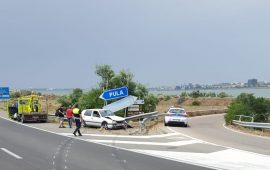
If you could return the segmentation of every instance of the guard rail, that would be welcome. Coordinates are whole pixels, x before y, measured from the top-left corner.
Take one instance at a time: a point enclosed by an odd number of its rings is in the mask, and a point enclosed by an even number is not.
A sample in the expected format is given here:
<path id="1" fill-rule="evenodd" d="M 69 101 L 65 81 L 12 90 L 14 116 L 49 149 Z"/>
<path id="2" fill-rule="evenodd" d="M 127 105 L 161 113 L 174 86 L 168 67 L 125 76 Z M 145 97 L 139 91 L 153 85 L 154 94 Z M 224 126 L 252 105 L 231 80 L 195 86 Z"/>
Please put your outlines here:
<path id="1" fill-rule="evenodd" d="M 266 123 L 254 122 L 245 122 L 237 120 L 233 120 L 233 124 L 234 124 L 245 127 L 259 128 L 264 129 L 270 129 L 270 123 Z"/>
<path id="2" fill-rule="evenodd" d="M 131 120 L 136 120 L 140 119 L 149 118 L 153 116 L 155 116 L 159 113 L 157 112 L 151 112 L 149 113 L 145 113 L 141 114 L 128 117 L 125 118 L 125 119 L 127 122 Z"/>

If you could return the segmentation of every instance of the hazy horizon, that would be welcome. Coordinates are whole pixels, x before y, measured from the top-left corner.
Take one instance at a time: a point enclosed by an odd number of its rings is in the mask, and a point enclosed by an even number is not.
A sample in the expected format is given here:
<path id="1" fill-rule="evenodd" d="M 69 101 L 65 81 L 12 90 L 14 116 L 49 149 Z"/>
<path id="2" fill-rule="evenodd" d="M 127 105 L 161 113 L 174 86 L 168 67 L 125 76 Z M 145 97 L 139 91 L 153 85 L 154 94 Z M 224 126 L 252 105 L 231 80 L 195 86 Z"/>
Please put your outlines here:
<path id="1" fill-rule="evenodd" d="M 178 0 L 163 1 L 159 0 L 144 0 L 130 1 L 118 0 L 110 1 L 102 0 L 98 1 L 88 0 L 71 1 L 71 0 L 46 1 L 26 0 L 22 1 L 16 0 L 1 0 L 0 5 L 0 52 L 1 64 L 0 68 L 1 76 L 0 86 L 8 86 L 12 88 L 88 88 L 97 87 L 99 78 L 95 73 L 95 66 L 102 64 L 111 65 L 113 70 L 117 73 L 121 70 L 128 70 L 135 75 L 134 80 L 149 87 L 164 86 L 172 86 L 187 83 L 210 84 L 229 82 L 244 82 L 254 77 L 260 81 L 270 81 L 269 75 L 270 71 L 270 46 L 269 41 L 270 19 L 270 1 L 242 0 L 201 1 L 193 0 L 188 1 Z"/>

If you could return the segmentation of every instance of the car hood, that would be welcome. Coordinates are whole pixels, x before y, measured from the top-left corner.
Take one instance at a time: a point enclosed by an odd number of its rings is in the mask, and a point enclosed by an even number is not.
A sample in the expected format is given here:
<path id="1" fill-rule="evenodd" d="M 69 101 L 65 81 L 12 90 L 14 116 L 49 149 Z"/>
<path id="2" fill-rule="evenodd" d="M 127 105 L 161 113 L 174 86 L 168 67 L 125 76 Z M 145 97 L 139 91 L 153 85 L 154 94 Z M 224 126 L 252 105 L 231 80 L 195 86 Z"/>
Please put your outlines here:
<path id="1" fill-rule="evenodd" d="M 104 118 L 106 118 L 117 121 L 124 121 L 125 119 L 121 117 L 117 116 L 107 116 Z"/>

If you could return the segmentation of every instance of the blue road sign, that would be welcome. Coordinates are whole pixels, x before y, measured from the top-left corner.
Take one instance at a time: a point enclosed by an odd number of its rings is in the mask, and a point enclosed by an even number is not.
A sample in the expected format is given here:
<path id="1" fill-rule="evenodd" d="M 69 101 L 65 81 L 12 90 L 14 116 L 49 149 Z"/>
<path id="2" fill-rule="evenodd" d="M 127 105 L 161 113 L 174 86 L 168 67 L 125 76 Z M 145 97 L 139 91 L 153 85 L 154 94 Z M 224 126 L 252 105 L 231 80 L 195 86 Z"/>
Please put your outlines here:
<path id="1" fill-rule="evenodd" d="M 9 91 L 9 87 L 0 87 L 0 99 L 9 99 L 10 97 Z"/>
<path id="2" fill-rule="evenodd" d="M 128 89 L 125 85 L 125 87 L 123 87 L 115 89 L 108 90 L 103 92 L 99 97 L 100 98 L 104 100 L 110 100 L 124 97 L 128 96 Z"/>

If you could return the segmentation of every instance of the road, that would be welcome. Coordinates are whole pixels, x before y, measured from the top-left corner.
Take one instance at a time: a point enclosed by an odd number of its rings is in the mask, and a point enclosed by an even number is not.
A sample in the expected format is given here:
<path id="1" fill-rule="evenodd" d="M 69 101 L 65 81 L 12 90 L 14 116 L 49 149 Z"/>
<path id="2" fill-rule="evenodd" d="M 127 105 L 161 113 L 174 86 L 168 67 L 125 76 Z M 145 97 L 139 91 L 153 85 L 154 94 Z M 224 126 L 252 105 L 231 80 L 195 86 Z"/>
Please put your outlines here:
<path id="1" fill-rule="evenodd" d="M 224 123 L 224 114 L 219 114 L 215 115 L 212 115 L 196 117 L 189 118 L 189 123 L 190 127 L 188 128 L 171 127 L 171 129 L 189 136 L 203 140 L 209 142 L 220 145 L 234 148 L 252 152 L 258 153 L 266 155 L 270 155 L 270 138 L 265 138 L 244 134 L 238 133 L 225 128 L 223 125 Z"/>
<path id="2" fill-rule="evenodd" d="M 137 153 L 102 145 L 75 139 L 77 138 L 63 136 L 27 127 L 17 123 L 5 120 L 0 117 L 0 161 L 1 169 L 8 170 L 18 170 L 16 169 L 25 170 L 82 170 L 86 169 L 103 170 L 109 169 L 110 170 L 162 170 L 166 169 L 175 170 L 206 170 L 207 168 L 197 166 L 178 162 Z"/>

